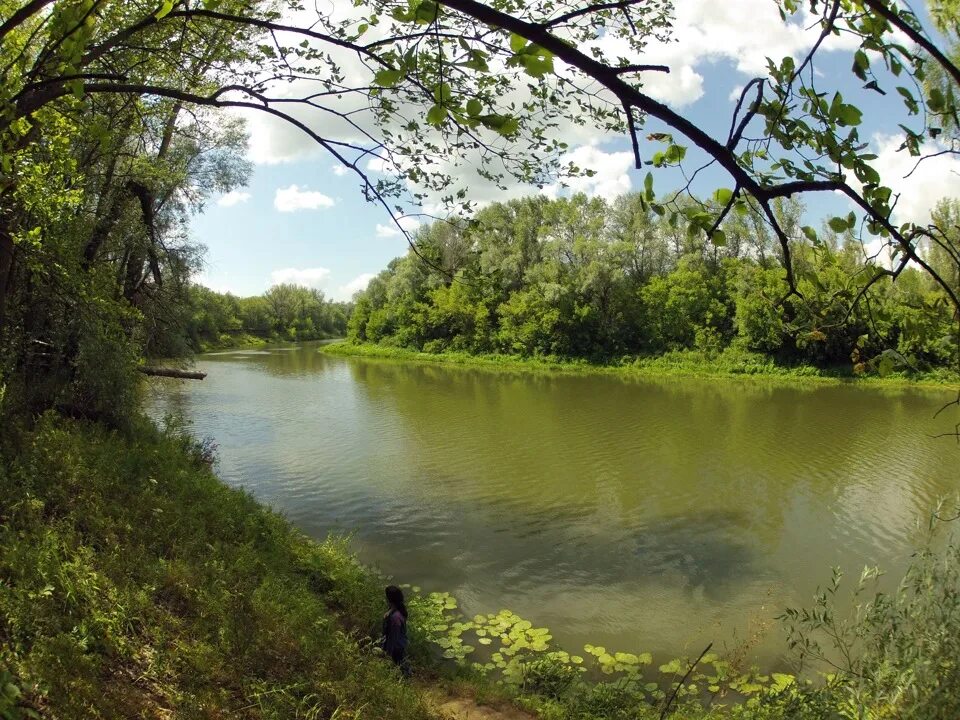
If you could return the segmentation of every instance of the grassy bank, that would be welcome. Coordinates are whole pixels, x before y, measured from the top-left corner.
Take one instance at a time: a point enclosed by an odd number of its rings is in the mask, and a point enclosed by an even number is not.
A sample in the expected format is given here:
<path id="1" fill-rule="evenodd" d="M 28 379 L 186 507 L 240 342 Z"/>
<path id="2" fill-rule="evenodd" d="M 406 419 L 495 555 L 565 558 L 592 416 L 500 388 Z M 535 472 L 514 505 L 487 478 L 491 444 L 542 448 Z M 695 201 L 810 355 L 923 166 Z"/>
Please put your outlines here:
<path id="1" fill-rule="evenodd" d="M 732 349 L 728 349 L 709 359 L 698 351 L 678 351 L 652 357 L 626 357 L 615 363 L 604 364 L 553 357 L 524 357 L 498 354 L 476 355 L 464 352 L 427 353 L 409 349 L 378 345 L 339 342 L 323 346 L 320 351 L 334 355 L 362 357 L 413 362 L 423 362 L 533 372 L 551 372 L 575 374 L 612 375 L 630 378 L 684 377 L 695 378 L 747 378 L 787 382 L 832 384 L 851 383 L 862 385 L 935 387 L 939 388 L 960 385 L 960 374 L 944 369 L 921 372 L 893 372 L 883 377 L 876 373 L 858 376 L 849 367 L 826 369 L 803 365 L 791 366 L 780 365 L 766 356 Z"/>
<path id="2" fill-rule="evenodd" d="M 311 338 L 303 340 L 293 340 L 274 335 L 269 337 L 258 336 L 245 333 L 239 334 L 224 334 L 216 341 L 201 340 L 197 349 L 200 353 L 261 348 L 272 346 L 288 346 L 301 343 L 320 343 L 342 339 L 342 336 L 327 336 Z"/>
<path id="3" fill-rule="evenodd" d="M 283 718 L 306 717 L 424 718 L 430 715 L 420 695 L 371 650 L 370 636 L 378 630 L 382 587 L 338 542 L 314 543 L 242 492 L 227 488 L 211 473 L 202 448 L 176 433 L 162 433 L 145 422 L 123 435 L 86 423 L 46 416 L 34 430 L 4 431 L 0 494 L 0 674 L 22 693 L 17 701 L 6 691 L 0 697 L 0 718 L 29 717 L 29 710 L 55 718 L 169 717 L 186 718 Z"/>
<path id="4" fill-rule="evenodd" d="M 209 352 L 225 350 L 255 348 L 262 347 L 278 341 L 246 333 L 233 333 L 231 334 L 221 334 L 217 340 L 199 339 L 198 352 Z"/>
<path id="5" fill-rule="evenodd" d="M 838 717 L 956 718 L 960 707 L 960 547 L 920 561 L 897 594 L 865 606 L 864 615 L 840 633 L 857 651 L 849 670 L 825 684 L 799 685 L 792 676 L 765 676 L 732 657 L 704 656 L 693 668 L 688 658 L 657 665 L 651 657 L 586 645 L 583 658 L 552 647 L 550 633 L 504 609 L 497 615 L 461 617 L 455 599 L 443 592 L 411 597 L 411 648 L 417 680 L 409 683 L 374 649 L 381 614 L 383 579 L 360 565 L 341 541 L 314 542 L 246 494 L 227 487 L 211 472 L 208 449 L 176 430 L 160 431 L 143 419 L 122 433 L 90 423 L 47 414 L 30 428 L 7 421 L 0 451 L 0 718 L 336 718 L 340 720 L 436 718 L 446 692 L 522 707 L 543 720 L 654 720 L 673 692 L 672 719 L 738 718 L 742 720 L 832 719 Z M 788 622 L 793 640 L 814 656 L 816 632 L 838 628 L 826 592 L 811 614 L 799 613 Z M 527 718 L 512 711 L 487 718 Z M 443 667 L 435 660 L 441 653 L 450 659 Z"/>

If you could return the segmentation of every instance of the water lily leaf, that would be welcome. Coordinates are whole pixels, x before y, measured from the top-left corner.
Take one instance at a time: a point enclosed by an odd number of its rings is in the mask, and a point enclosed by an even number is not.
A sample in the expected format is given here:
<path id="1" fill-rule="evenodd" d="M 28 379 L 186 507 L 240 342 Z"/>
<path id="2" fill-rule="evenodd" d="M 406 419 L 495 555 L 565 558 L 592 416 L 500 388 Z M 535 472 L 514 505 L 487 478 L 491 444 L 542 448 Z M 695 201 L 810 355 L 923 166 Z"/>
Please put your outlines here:
<path id="1" fill-rule="evenodd" d="M 794 676 L 789 674 L 773 673 L 772 677 L 773 681 L 772 689 L 777 692 L 781 692 L 795 682 Z"/>
<path id="2" fill-rule="evenodd" d="M 681 669 L 682 665 L 680 659 L 675 659 L 659 667 L 659 672 L 666 674 L 674 674 L 678 673 Z"/>

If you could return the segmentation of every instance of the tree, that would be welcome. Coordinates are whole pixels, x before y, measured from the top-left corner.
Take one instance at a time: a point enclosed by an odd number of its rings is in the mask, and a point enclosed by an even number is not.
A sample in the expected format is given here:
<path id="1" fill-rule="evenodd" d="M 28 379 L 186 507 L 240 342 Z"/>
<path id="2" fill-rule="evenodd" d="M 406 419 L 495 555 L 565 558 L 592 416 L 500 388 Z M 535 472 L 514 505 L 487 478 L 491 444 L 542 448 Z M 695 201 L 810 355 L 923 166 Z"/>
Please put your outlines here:
<path id="1" fill-rule="evenodd" d="M 296 126 L 358 176 L 363 193 L 395 214 L 428 200 L 448 209 L 469 206 L 469 180 L 457 180 L 443 162 L 475 163 L 482 176 L 502 184 L 516 179 L 537 184 L 588 171 L 564 164 L 565 140 L 555 132 L 561 120 L 619 130 L 632 142 L 637 166 L 660 168 L 712 162 L 730 178 L 706 203 L 692 202 L 692 187 L 658 195 L 652 173 L 637 200 L 717 261 L 726 253 L 728 218 L 739 213 L 762 219 L 778 248 L 786 290 L 777 303 L 788 309 L 806 300 L 795 262 L 796 248 L 823 242 L 813 226 L 794 227 L 776 208 L 788 198 L 839 192 L 855 211 L 829 221 L 834 232 L 855 231 L 864 242 L 876 237 L 895 255 L 892 267 L 876 266 L 846 298 L 852 308 L 882 279 L 900 277 L 912 263 L 925 271 L 958 311 L 959 291 L 926 258 L 925 245 L 944 244 L 942 227 L 893 222 L 894 197 L 858 132 L 862 111 L 836 88 L 833 76 L 818 77 L 815 63 L 826 39 L 841 34 L 856 41 L 851 73 L 887 103 L 898 103 L 911 117 L 902 150 L 922 160 L 955 115 L 960 69 L 909 8 L 888 0 L 776 0 L 786 24 L 804 12 L 818 19 L 820 39 L 803 59 L 771 58 L 768 74 L 748 83 L 733 113 L 727 137 L 716 137 L 644 91 L 643 78 L 669 69 L 643 62 L 647 44 L 670 35 L 671 3 L 666 0 L 630 0 L 582 5 L 561 0 L 539 0 L 513 7 L 473 0 L 369 0 L 349 9 L 279 8 L 266 2 L 165 0 L 159 5 L 138 0 L 31 0 L 4 5 L 0 27 L 0 166 L 0 325 L 27 325 L 28 332 L 2 330 L 4 345 L 28 360 L 27 344 L 53 337 L 52 327 L 68 327 L 79 314 L 50 298 L 111 298 L 111 284 L 122 288 L 114 317 L 133 336 L 151 296 L 171 300 L 163 281 L 189 275 L 189 249 L 166 252 L 184 214 L 214 182 L 224 189 L 243 180 L 234 138 L 209 110 L 229 108 L 260 112 Z M 67 329 L 61 366 L 73 369 L 83 331 Z M 454 276 L 464 255 L 433 257 L 424 251 L 422 259 Z M 197 168 L 207 148 L 226 149 L 210 175 Z M 934 4 L 941 26 L 952 29 L 953 2 Z M 373 181 L 364 170 L 372 159 L 388 169 L 387 177 Z M 6 323 L 9 300 L 16 296 L 17 323 Z M 91 227 L 65 221 L 79 213 L 94 219 Z M 401 309 L 416 316 L 423 294 Z M 42 270 L 53 256 L 63 271 Z M 108 259 L 115 276 L 94 265 Z M 936 75 L 923 94 L 915 88 Z M 386 314 L 374 326 L 387 327 Z"/>

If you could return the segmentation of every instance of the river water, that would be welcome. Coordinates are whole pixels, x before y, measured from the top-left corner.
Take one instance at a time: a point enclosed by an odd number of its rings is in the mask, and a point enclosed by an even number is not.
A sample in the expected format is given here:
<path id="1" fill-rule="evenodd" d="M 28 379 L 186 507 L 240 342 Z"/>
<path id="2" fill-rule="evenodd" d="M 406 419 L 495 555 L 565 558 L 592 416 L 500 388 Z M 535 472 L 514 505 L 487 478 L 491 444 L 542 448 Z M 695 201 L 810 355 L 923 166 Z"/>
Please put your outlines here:
<path id="1" fill-rule="evenodd" d="M 205 354 L 196 365 L 209 376 L 202 382 L 156 380 L 147 403 L 152 415 L 181 414 L 198 437 L 209 436 L 219 445 L 219 473 L 227 483 L 247 489 L 315 537 L 350 531 L 360 558 L 405 583 L 453 593 L 468 616 L 508 609 L 552 631 L 558 645 L 577 653 L 586 642 L 628 652 L 653 652 L 656 658 L 697 653 L 711 640 L 719 650 L 747 643 L 748 655 L 767 667 L 779 664 L 784 634 L 774 618 L 785 606 L 806 604 L 835 564 L 857 576 L 864 565 L 878 564 L 896 575 L 922 536 L 916 526 L 940 497 L 960 491 L 960 451 L 955 442 L 930 437 L 949 428 L 934 412 L 951 398 L 950 391 L 880 390 L 839 386 L 796 387 L 754 381 L 673 379 L 654 381 L 496 371 L 325 356 L 311 346 Z"/>

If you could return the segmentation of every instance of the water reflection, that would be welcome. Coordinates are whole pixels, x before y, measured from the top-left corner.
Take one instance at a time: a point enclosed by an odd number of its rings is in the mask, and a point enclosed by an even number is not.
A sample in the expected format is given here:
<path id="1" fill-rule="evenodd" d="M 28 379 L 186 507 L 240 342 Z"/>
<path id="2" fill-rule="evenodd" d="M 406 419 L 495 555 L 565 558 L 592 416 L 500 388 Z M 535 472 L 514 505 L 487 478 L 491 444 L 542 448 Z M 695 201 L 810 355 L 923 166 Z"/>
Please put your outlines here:
<path id="1" fill-rule="evenodd" d="M 958 488 L 955 447 L 928 438 L 939 396 L 903 390 L 890 393 L 846 387 L 796 387 L 764 383 L 666 380 L 624 382 L 614 378 L 492 372 L 481 369 L 339 359 L 303 348 L 206 355 L 199 364 L 210 376 L 201 383 L 156 382 L 150 403 L 155 415 L 177 410 L 193 422 L 196 434 L 213 436 L 221 448 L 221 475 L 283 511 L 307 532 L 352 531 L 360 554 L 405 581 L 457 593 L 469 614 L 510 608 L 554 629 L 557 638 L 574 649 L 587 642 L 670 653 L 711 640 L 731 642 L 753 617 L 769 618 L 785 605 L 804 602 L 837 563 L 856 573 L 866 562 L 897 569 L 909 551 L 913 518 L 930 508 L 938 495 Z M 758 656 L 771 662 L 781 644 L 776 634 L 756 647 Z"/>

